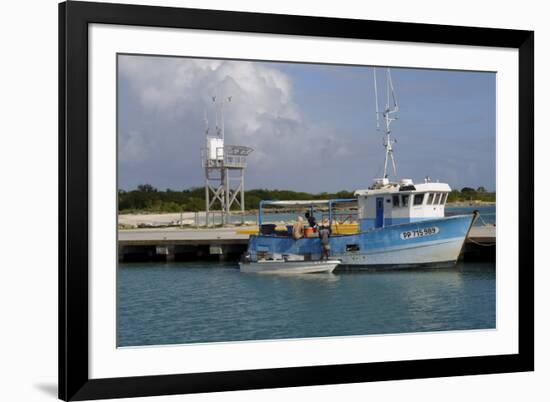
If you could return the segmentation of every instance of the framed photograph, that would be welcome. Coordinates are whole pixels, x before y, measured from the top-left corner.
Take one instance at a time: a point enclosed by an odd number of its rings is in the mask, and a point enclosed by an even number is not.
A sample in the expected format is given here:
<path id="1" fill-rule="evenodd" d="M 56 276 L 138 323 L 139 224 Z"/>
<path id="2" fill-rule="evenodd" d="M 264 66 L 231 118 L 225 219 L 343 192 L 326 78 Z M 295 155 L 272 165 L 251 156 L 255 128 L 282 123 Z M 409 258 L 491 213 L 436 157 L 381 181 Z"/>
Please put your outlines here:
<path id="1" fill-rule="evenodd" d="M 526 31 L 69 1 L 59 6 L 59 397 L 66 401 L 527 371 L 534 371 L 534 159 L 534 32 Z"/>

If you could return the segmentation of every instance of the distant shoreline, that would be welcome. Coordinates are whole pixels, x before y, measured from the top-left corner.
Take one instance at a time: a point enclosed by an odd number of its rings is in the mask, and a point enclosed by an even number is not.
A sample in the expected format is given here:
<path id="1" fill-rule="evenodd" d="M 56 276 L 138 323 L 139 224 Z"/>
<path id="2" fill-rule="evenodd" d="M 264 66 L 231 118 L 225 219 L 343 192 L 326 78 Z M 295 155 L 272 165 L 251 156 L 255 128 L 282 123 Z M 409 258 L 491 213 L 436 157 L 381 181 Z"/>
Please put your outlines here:
<path id="1" fill-rule="evenodd" d="M 204 215 L 206 211 L 191 212 L 187 211 L 179 212 L 163 212 L 159 211 L 137 210 L 124 210 L 122 211 L 118 211 L 118 216 L 153 215 L 160 215 L 164 216 L 169 215 L 178 216 L 183 213 L 183 217 L 190 218 L 195 216 L 195 214 Z M 448 202 L 444 205 L 450 207 L 469 206 L 489 206 L 496 205 L 496 201 L 469 200 L 471 201 L 458 201 Z M 285 208 L 269 210 L 270 213 L 284 213 L 294 211 L 293 209 Z M 244 214 L 258 214 L 258 209 L 247 209 Z M 344 209 L 349 210 L 356 210 L 358 207 L 352 207 Z M 240 211 L 232 211 L 236 215 L 240 214 Z M 219 213 L 219 211 L 214 211 L 214 213 Z"/>
<path id="2" fill-rule="evenodd" d="M 452 207 L 463 206 L 489 206 L 496 205 L 496 201 L 488 201 L 473 200 L 469 201 L 461 201 L 447 202 L 446 206 Z"/>
<path id="3" fill-rule="evenodd" d="M 149 228 L 162 227 L 181 227 L 196 228 L 204 224 L 206 213 L 205 211 L 195 212 L 180 212 L 182 213 L 165 212 L 133 211 L 129 213 L 118 213 L 118 229 L 125 229 Z M 473 200 L 471 201 L 464 201 L 450 202 L 445 205 L 449 207 L 461 207 L 492 206 L 497 204 L 494 202 Z M 259 210 L 245 210 L 245 219 L 244 226 L 252 226 L 257 224 L 256 216 Z M 274 214 L 286 214 L 292 211 L 282 210 L 270 210 L 269 213 Z M 241 211 L 234 211 L 234 216 L 239 216 Z M 244 225 L 237 223 L 232 224 L 238 226 Z"/>

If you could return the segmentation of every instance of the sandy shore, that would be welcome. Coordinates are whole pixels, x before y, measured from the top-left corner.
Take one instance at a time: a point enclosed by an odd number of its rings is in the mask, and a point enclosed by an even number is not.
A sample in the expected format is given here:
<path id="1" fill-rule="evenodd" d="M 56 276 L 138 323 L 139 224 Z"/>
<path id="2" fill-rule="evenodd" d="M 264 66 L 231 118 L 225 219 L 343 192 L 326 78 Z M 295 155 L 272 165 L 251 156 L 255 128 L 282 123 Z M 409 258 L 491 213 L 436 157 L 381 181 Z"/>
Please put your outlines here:
<path id="1" fill-rule="evenodd" d="M 182 213 L 168 213 L 146 214 L 118 214 L 118 221 L 119 225 L 131 227 L 150 226 L 158 226 L 195 225 L 196 213 L 194 212 L 186 212 Z M 206 213 L 202 212 L 199 212 L 200 216 L 204 219 Z"/>
<path id="2" fill-rule="evenodd" d="M 206 214 L 205 210 L 198 212 L 168 213 L 140 213 L 118 214 L 118 223 L 120 228 L 126 229 L 175 226 L 192 227 L 204 225 Z M 497 204 L 493 202 L 475 201 L 461 201 L 459 202 L 446 203 L 448 207 L 458 207 L 479 206 L 493 205 Z M 252 221 L 246 221 L 244 225 L 256 225 L 256 220 Z M 252 210 L 245 212 L 249 215 L 255 215 L 257 211 Z M 219 215 L 216 215 L 216 221 L 219 221 Z M 286 224 L 282 220 L 279 224 Z"/>
<path id="3" fill-rule="evenodd" d="M 193 227 L 204 224 L 206 218 L 206 214 L 205 210 L 200 212 L 166 213 L 142 213 L 120 214 L 118 216 L 118 224 L 120 228 L 127 229 L 139 228 L 156 227 L 176 226 Z M 246 221 L 244 225 L 255 225 L 257 221 Z M 216 216 L 216 221 L 219 221 L 219 215 Z"/>

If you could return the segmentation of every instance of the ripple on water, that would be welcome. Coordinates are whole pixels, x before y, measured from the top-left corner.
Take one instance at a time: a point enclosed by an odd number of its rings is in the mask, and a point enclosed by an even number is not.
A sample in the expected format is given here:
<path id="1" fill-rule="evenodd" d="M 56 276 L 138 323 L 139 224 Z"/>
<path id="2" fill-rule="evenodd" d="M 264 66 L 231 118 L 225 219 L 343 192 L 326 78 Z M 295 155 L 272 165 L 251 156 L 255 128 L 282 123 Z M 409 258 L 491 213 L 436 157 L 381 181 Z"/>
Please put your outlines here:
<path id="1" fill-rule="evenodd" d="M 253 340 L 414 332 L 427 331 L 479 329 L 495 327 L 495 264 L 462 264 L 453 269 L 435 270 L 345 273 L 325 275 L 275 276 L 240 273 L 233 264 L 219 264 L 195 262 L 162 264 L 119 264 L 117 284 L 118 314 L 117 338 L 119 346 Z"/>

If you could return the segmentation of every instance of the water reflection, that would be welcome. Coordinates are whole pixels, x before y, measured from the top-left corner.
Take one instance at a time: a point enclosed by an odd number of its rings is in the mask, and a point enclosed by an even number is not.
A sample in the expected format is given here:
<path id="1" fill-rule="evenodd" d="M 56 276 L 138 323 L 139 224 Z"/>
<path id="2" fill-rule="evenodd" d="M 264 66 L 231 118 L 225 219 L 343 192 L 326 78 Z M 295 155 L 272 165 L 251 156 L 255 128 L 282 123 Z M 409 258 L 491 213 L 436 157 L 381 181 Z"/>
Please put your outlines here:
<path id="1" fill-rule="evenodd" d="M 242 274 L 234 264 L 198 263 L 174 263 L 170 264 L 120 264 L 118 271 L 118 346 L 127 346 L 205 342 L 398 333 L 440 330 L 495 328 L 495 264 L 462 264 L 449 269 L 349 272 L 338 272 L 329 274 L 279 275 Z"/>
<path id="2" fill-rule="evenodd" d="M 261 273 L 263 274 L 255 273 L 246 273 L 246 275 L 254 275 L 273 278 L 284 278 L 285 280 L 306 281 L 334 282 L 339 281 L 341 277 L 333 273 L 311 273 L 303 274 L 281 273 L 272 274 L 270 273 Z"/>

